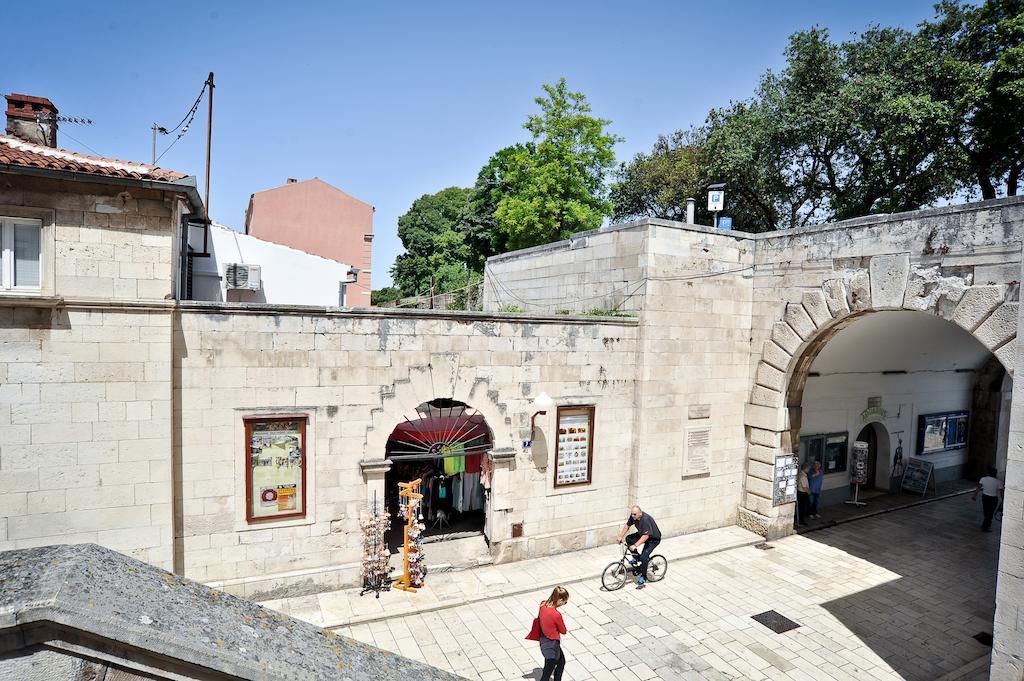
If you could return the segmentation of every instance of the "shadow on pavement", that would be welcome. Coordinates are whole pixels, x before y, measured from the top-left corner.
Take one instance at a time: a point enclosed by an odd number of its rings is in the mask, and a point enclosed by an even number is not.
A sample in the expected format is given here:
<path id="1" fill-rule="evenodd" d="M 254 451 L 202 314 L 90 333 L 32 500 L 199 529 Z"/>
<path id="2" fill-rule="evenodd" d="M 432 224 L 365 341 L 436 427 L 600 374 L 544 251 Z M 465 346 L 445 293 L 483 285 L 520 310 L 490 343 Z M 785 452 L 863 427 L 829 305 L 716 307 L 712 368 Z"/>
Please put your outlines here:
<path id="1" fill-rule="evenodd" d="M 991 534 L 980 532 L 981 513 L 980 502 L 972 502 L 968 494 L 809 533 L 804 538 L 841 550 L 899 575 L 894 580 L 821 605 L 906 680 L 935 680 L 987 654 L 991 649 L 972 637 L 980 633 L 992 633 L 1000 528 L 997 522 Z M 828 579 L 843 580 L 843 574 L 827 575 Z"/>

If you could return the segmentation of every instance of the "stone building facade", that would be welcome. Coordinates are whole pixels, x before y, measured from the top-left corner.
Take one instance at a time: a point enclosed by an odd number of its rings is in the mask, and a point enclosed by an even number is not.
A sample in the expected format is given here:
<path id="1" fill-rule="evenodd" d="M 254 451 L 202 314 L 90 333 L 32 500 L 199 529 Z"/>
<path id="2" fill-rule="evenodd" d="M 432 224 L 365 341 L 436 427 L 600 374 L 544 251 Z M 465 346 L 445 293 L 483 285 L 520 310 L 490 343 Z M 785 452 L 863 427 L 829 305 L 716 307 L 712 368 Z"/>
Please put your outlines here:
<path id="1" fill-rule="evenodd" d="M 503 561 L 604 544 L 613 538 L 629 504 L 639 501 L 669 535 L 737 523 L 773 538 L 791 530 L 793 504 L 774 504 L 775 459 L 799 443 L 803 394 L 815 356 L 836 335 L 873 312 L 913 311 L 949 321 L 971 334 L 1012 374 L 1015 362 L 1024 200 L 1009 199 L 760 235 L 724 232 L 652 219 L 576 236 L 568 241 L 492 258 L 487 267 L 485 312 L 369 310 L 179 301 L 186 224 L 201 208 L 192 184 L 154 168 L 106 160 L 94 172 L 34 165 L 24 143 L 0 141 L 0 219 L 38 223 L 41 279 L 35 289 L 0 291 L 0 549 L 94 541 L 239 594 L 258 598 L 328 589 L 357 581 L 360 553 L 357 513 L 385 490 L 388 438 L 420 404 L 440 399 L 471 405 L 488 424 L 492 475 L 484 528 L 493 560 Z M 249 512 L 247 418 L 301 418 L 308 426 L 304 449 L 306 503 L 301 517 L 252 521 Z M 1005 465 L 1007 488 L 997 619 L 997 669 L 1018 665 L 1021 636 L 1022 467 L 1019 428 L 1012 428 Z M 554 485 L 560 426 L 555 407 L 538 416 L 534 401 L 543 392 L 559 407 L 593 407 L 591 473 L 585 485 Z M 520 315 L 497 312 L 511 303 L 528 309 Z"/>

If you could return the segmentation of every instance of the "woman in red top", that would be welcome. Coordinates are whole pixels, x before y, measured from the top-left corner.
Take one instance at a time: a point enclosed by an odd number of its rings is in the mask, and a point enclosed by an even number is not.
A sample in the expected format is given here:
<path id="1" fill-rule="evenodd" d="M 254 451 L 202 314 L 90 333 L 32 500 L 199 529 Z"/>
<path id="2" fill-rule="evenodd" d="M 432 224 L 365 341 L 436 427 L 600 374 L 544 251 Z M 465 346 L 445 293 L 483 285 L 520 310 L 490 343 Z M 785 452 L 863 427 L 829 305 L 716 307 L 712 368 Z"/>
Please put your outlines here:
<path id="1" fill-rule="evenodd" d="M 560 645 L 560 636 L 567 633 L 563 618 L 558 609 L 567 603 L 569 596 L 565 588 L 559 586 L 554 588 L 549 599 L 541 602 L 538 617 L 540 625 L 540 648 L 545 661 L 541 681 L 551 681 L 553 671 L 555 681 L 561 681 L 565 663 L 565 658 Z"/>

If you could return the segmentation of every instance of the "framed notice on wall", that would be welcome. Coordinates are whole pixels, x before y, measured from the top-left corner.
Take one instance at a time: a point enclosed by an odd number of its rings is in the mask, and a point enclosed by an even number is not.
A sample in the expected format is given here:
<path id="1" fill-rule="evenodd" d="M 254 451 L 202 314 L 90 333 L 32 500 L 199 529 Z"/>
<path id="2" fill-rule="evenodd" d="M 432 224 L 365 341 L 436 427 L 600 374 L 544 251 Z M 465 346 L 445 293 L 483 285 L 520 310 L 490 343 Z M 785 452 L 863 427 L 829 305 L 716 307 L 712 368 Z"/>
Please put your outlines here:
<path id="1" fill-rule="evenodd" d="M 248 418 L 244 420 L 246 456 L 248 462 L 246 485 L 247 521 L 251 521 L 304 517 L 306 513 L 306 415 L 268 418 Z"/>
<path id="2" fill-rule="evenodd" d="M 595 410 L 593 406 L 585 407 L 559 407 L 557 412 L 558 426 L 558 440 L 555 460 L 554 487 L 560 487 L 587 484 L 591 483 L 592 469 L 594 424 Z"/>

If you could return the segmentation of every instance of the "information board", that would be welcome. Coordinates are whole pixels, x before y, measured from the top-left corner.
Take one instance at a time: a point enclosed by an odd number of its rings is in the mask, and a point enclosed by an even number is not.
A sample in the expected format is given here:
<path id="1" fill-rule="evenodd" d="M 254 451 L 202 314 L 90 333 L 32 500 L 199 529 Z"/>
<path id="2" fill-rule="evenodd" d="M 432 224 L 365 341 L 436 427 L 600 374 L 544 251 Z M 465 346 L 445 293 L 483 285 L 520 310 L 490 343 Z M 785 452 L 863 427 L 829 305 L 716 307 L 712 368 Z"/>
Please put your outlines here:
<path id="1" fill-rule="evenodd" d="M 911 458 L 908 462 L 902 478 L 901 488 L 909 492 L 918 493 L 925 496 L 929 487 L 934 490 L 933 463 L 921 459 Z"/>
<path id="2" fill-rule="evenodd" d="M 869 447 L 868 443 L 860 441 L 854 441 L 852 448 L 852 459 L 851 482 L 858 485 L 864 485 L 868 483 L 868 467 Z"/>
<path id="3" fill-rule="evenodd" d="M 775 460 L 773 488 L 773 507 L 788 503 L 796 502 L 796 482 L 799 469 L 797 456 L 792 454 L 777 456 Z"/>

